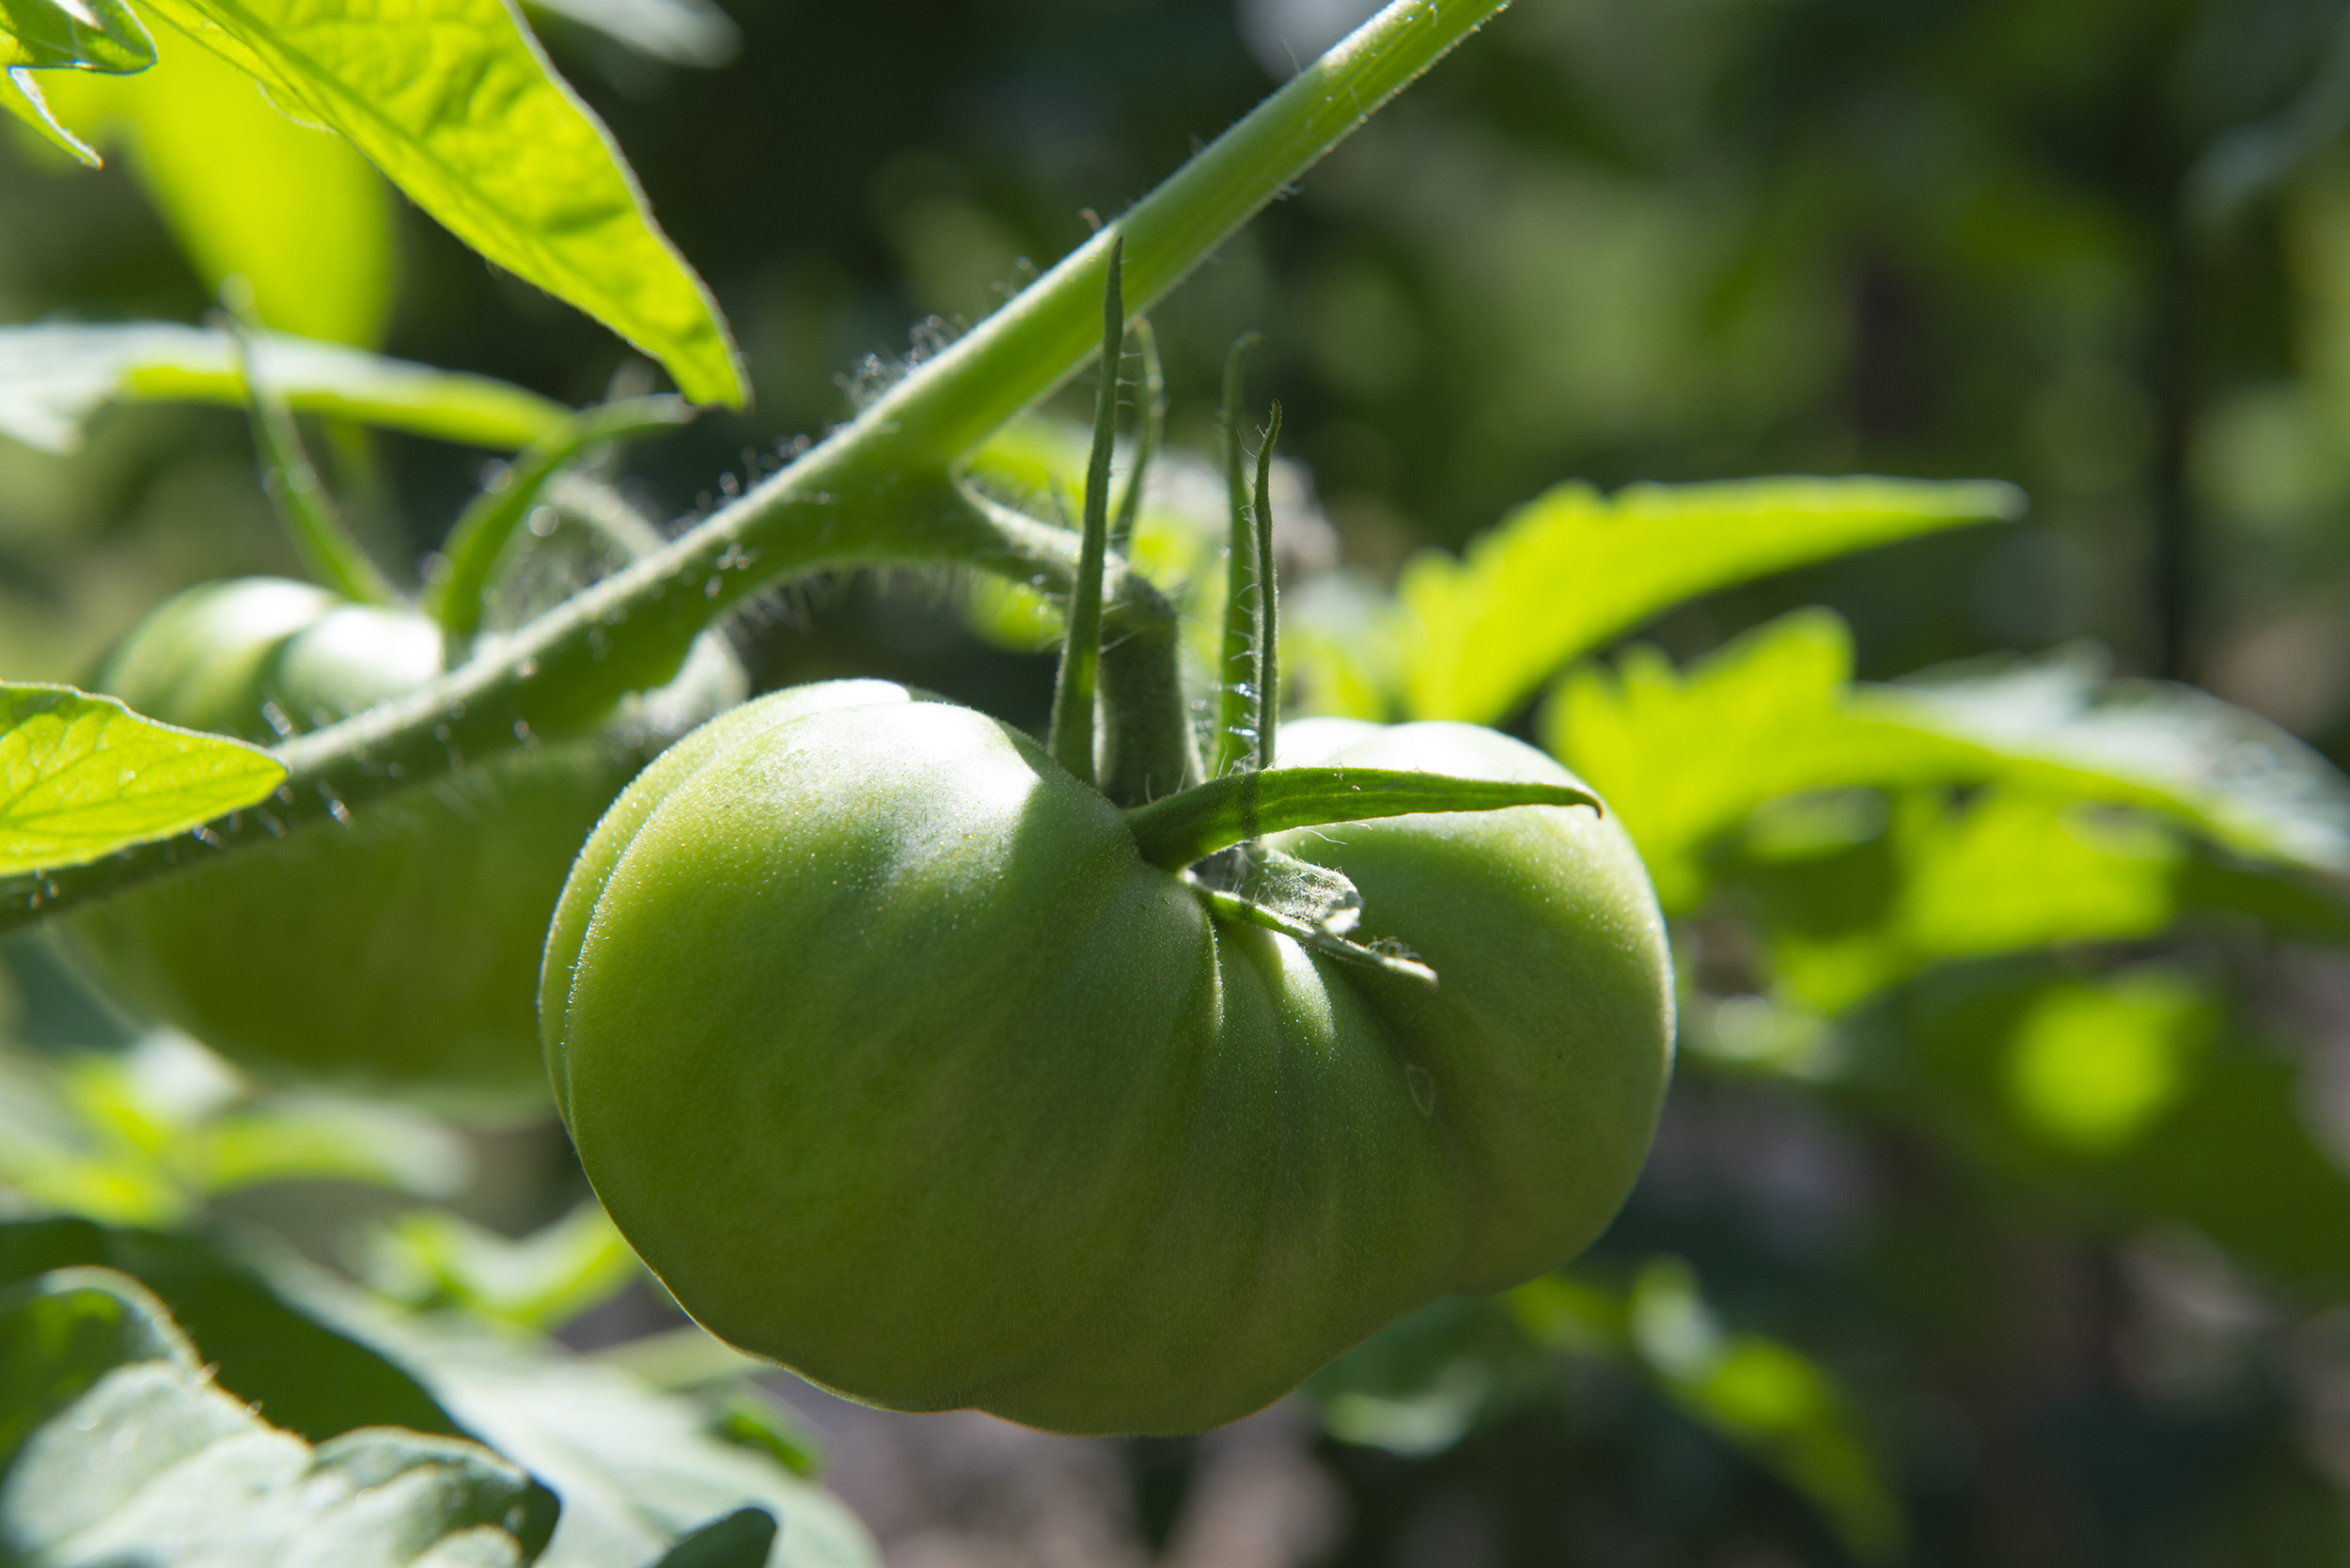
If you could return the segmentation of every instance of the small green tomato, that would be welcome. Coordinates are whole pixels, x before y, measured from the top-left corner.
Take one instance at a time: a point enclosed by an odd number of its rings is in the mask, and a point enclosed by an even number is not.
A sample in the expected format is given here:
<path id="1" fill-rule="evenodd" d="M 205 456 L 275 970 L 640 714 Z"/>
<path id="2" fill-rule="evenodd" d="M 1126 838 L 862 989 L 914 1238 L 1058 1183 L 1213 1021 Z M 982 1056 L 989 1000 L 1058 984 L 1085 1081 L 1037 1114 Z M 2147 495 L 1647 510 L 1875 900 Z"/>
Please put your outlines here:
<path id="1" fill-rule="evenodd" d="M 532 1004 L 542 935 L 572 857 L 602 812 L 658 743 L 740 697 L 741 674 L 721 644 L 706 642 L 673 686 L 623 711 L 595 735 L 524 747 L 480 762 L 353 816 L 109 899 L 70 918 L 69 930 L 96 969 L 134 1001 L 265 1078 L 386 1093 L 457 1112 L 507 1116 L 544 1107 L 545 1090 Z M 354 604 L 313 586 L 281 579 L 245 579 L 196 587 L 165 603 L 130 634 L 102 666 L 94 685 L 161 719 L 269 745 L 412 690 L 443 671 L 441 632 L 416 612 Z"/>
<path id="2" fill-rule="evenodd" d="M 1555 806 L 1335 824 L 1270 840 L 1354 879 L 1371 931 L 1401 941 L 1437 971 L 1437 985 L 1332 959 L 1272 931 L 1214 915 L 1193 883 L 1146 861 L 1122 813 L 1009 725 L 882 682 L 845 682 L 783 691 L 726 714 L 675 745 L 620 796 L 578 859 L 550 934 L 541 983 L 541 1025 L 556 1099 L 599 1196 L 643 1259 L 706 1328 L 855 1399 L 901 1409 L 977 1408 L 1070 1434 L 1200 1431 L 1256 1411 L 1380 1325 L 1441 1295 L 1501 1290 L 1558 1265 L 1592 1242 L 1620 1206 L 1646 1155 L 1670 1071 L 1674 1003 L 1664 927 L 1643 867 L 1614 819 Z M 1282 731 L 1282 760 L 1571 784 L 1551 760 L 1489 729 L 1305 721 Z"/>

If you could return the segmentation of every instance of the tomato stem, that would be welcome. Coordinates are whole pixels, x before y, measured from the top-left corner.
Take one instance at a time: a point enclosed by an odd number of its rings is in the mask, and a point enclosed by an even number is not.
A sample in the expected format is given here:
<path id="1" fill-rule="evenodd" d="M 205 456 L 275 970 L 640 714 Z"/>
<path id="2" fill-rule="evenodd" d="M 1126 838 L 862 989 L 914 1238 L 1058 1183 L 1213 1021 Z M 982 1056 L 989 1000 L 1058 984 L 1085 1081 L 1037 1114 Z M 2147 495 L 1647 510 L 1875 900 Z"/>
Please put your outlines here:
<path id="1" fill-rule="evenodd" d="M 1109 477 L 1116 434 L 1119 382 L 1121 366 L 1124 316 L 1121 290 L 1122 243 L 1113 242 L 1105 268 L 1100 377 L 1083 509 L 1082 541 L 1048 731 L 1048 750 L 1072 776 L 1089 785 L 1095 783 L 1095 678 L 1100 656 L 1103 572 L 1107 545 Z"/>
<path id="2" fill-rule="evenodd" d="M 1282 421 L 1282 406 L 1277 400 L 1272 403 L 1268 424 L 1262 434 L 1258 455 L 1252 522 L 1257 542 L 1257 580 L 1259 599 L 1259 642 L 1254 699 L 1257 764 L 1261 770 L 1275 766 L 1275 745 L 1280 695 L 1277 652 L 1277 583 L 1270 494 L 1271 465 Z"/>
<path id="3" fill-rule="evenodd" d="M 242 320 L 233 303 L 222 315 L 241 379 L 244 382 L 257 445 L 266 467 L 262 485 L 297 551 L 316 581 L 343 597 L 365 604 L 390 605 L 400 598 L 388 580 L 364 550 L 340 515 L 306 451 L 289 406 L 258 371 L 251 342 L 253 324 Z"/>
<path id="4" fill-rule="evenodd" d="M 1528 806 L 1603 808 L 1597 797 L 1578 787 L 1553 783 L 1470 778 L 1406 770 L 1329 766 L 1314 766 L 1234 773 L 1123 813 L 1144 859 L 1167 870 L 1180 870 L 1221 849 L 1273 832 L 1410 814 L 1483 811 Z"/>
<path id="5" fill-rule="evenodd" d="M 592 726 L 628 692 L 659 685 L 676 674 L 699 632 L 750 597 L 794 574 L 853 565 L 949 563 L 1042 586 L 1066 585 L 1076 563 L 1069 532 L 990 506 L 954 482 L 955 468 L 983 439 L 1080 368 L 1096 353 L 1096 273 L 1115 238 L 1127 240 L 1126 298 L 1146 309 L 1380 106 L 1505 5 L 1507 0 L 1393 0 L 1340 44 L 1324 53 L 1086 244 L 792 465 L 662 547 L 489 645 L 430 686 L 279 746 L 291 776 L 265 823 L 258 812 L 55 875 L 54 892 L 29 878 L 0 879 L 0 933 L 292 828 L 321 823 L 533 736 Z M 1198 776 L 1173 678 L 1174 618 L 1163 596 L 1120 560 L 1104 619 L 1112 631 L 1099 671 L 1106 699 L 1126 674 L 1157 713 L 1172 702 L 1175 728 L 1136 722 L 1124 745 L 1111 733 L 1103 790 L 1114 801 L 1149 798 Z"/>
<path id="6" fill-rule="evenodd" d="M 1253 330 L 1236 338 L 1226 357 L 1223 375 L 1223 421 L 1229 515 L 1226 597 L 1213 774 L 1218 777 L 1254 762 L 1255 756 L 1255 694 L 1259 685 L 1258 655 L 1261 646 L 1261 595 L 1254 591 L 1260 572 L 1254 518 L 1246 499 L 1241 410 L 1244 362 L 1247 353 L 1263 339 Z"/>
<path id="7" fill-rule="evenodd" d="M 1130 544 L 1138 517 L 1147 474 L 1163 436 L 1166 409 L 1165 381 L 1153 332 L 1147 317 L 1137 316 L 1131 326 L 1142 367 L 1137 393 L 1138 417 L 1134 461 L 1109 531 L 1109 549 L 1123 554 Z"/>

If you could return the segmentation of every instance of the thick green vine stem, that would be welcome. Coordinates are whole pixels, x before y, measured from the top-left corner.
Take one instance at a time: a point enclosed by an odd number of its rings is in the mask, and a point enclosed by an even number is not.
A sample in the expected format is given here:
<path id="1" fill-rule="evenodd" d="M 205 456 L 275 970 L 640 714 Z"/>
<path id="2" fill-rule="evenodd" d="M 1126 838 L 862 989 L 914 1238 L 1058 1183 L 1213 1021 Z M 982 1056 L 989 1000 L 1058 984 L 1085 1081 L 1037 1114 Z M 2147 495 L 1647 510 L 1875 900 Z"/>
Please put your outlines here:
<path id="1" fill-rule="evenodd" d="M 1303 71 L 1115 222 L 944 353 L 924 363 L 812 451 L 666 546 L 509 635 L 483 639 L 467 664 L 414 694 L 290 741 L 277 752 L 290 775 L 276 805 L 85 867 L 0 881 L 0 933 L 212 855 L 330 820 L 490 752 L 592 725 L 627 693 L 661 684 L 680 668 L 696 635 L 748 598 L 794 574 L 867 564 L 958 564 L 1064 592 L 1073 577 L 1077 541 L 1064 530 L 977 501 L 954 482 L 954 467 L 986 437 L 1090 361 L 1097 349 L 1101 276 L 1110 243 L 1124 240 L 1129 307 L 1146 310 L 1365 118 L 1506 4 L 1506 0 L 1396 0 Z M 1174 619 L 1164 599 L 1122 561 L 1114 567 L 1101 678 L 1107 701 L 1127 682 L 1174 695 Z M 1103 787 L 1113 800 L 1147 798 L 1182 787 L 1186 746 L 1167 744 L 1152 725 L 1139 726 L 1123 756 L 1109 734 Z"/>
<path id="2" fill-rule="evenodd" d="M 1242 438 L 1242 380 L 1246 355 L 1263 339 L 1253 330 L 1234 340 L 1224 365 L 1222 415 L 1229 515 L 1225 623 L 1221 647 L 1212 775 L 1220 776 L 1240 767 L 1254 765 L 1258 751 L 1254 723 L 1259 685 L 1258 653 L 1262 645 L 1262 598 L 1257 590 L 1259 567 L 1254 526 L 1244 486 L 1245 456 Z"/>
<path id="3" fill-rule="evenodd" d="M 697 411 L 681 397 L 663 395 L 624 400 L 584 410 L 537 440 L 507 466 L 500 480 L 484 489 L 459 517 L 444 548 L 446 570 L 427 594 L 424 609 L 439 623 L 451 647 L 453 665 L 480 625 L 487 584 L 512 533 L 536 504 L 555 473 L 594 447 L 690 423 Z"/>
<path id="4" fill-rule="evenodd" d="M 1282 421 L 1281 403 L 1274 400 L 1258 455 L 1251 525 L 1256 546 L 1256 581 L 1259 600 L 1257 665 L 1254 706 L 1257 768 L 1273 768 L 1280 696 L 1277 651 L 1277 583 L 1270 496 L 1271 465 Z"/>
<path id="5" fill-rule="evenodd" d="M 1404 770 L 1318 766 L 1234 773 L 1123 814 L 1145 860 L 1167 870 L 1179 870 L 1218 851 L 1271 832 L 1410 814 L 1496 810 L 1522 806 L 1581 806 L 1602 810 L 1598 797 L 1576 787 L 1544 783 L 1466 778 Z"/>
<path id="6" fill-rule="evenodd" d="M 1101 646 L 1102 579 L 1109 530 L 1109 475 L 1116 435 L 1119 383 L 1124 330 L 1124 314 L 1120 282 L 1122 247 L 1114 242 L 1105 270 L 1100 378 L 1083 510 L 1081 547 L 1048 729 L 1048 750 L 1072 776 L 1089 785 L 1096 781 L 1095 748 L 1096 674 Z"/>
<path id="7" fill-rule="evenodd" d="M 317 582 L 346 598 L 364 604 L 385 605 L 397 603 L 398 593 L 340 517 L 306 449 L 289 405 L 256 369 L 248 325 L 233 311 L 223 315 L 240 375 L 246 388 L 256 442 L 266 466 L 262 483 L 304 563 Z"/>

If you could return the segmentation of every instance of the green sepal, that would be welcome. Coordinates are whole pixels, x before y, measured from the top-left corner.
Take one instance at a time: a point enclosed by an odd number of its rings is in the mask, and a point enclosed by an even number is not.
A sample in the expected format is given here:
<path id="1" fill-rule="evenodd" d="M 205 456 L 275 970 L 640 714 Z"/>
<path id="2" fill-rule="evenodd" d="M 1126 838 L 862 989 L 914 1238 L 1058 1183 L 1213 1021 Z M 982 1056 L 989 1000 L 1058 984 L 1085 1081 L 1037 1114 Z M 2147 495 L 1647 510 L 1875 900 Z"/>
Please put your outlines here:
<path id="1" fill-rule="evenodd" d="M 1267 833 L 1410 814 L 1496 810 L 1523 806 L 1584 806 L 1602 810 L 1598 797 L 1579 788 L 1556 784 L 1458 777 L 1418 771 L 1316 765 L 1230 774 L 1122 813 L 1145 860 L 1170 870 L 1182 869 L 1217 851 Z"/>
<path id="2" fill-rule="evenodd" d="M 1291 936 L 1310 949 L 1342 962 L 1379 968 L 1433 987 L 1436 982 L 1435 970 L 1389 943 L 1358 944 L 1348 936 L 1359 922 L 1364 905 L 1358 887 L 1341 872 L 1257 843 L 1248 841 L 1221 850 L 1181 873 L 1217 916 L 1250 923 Z"/>

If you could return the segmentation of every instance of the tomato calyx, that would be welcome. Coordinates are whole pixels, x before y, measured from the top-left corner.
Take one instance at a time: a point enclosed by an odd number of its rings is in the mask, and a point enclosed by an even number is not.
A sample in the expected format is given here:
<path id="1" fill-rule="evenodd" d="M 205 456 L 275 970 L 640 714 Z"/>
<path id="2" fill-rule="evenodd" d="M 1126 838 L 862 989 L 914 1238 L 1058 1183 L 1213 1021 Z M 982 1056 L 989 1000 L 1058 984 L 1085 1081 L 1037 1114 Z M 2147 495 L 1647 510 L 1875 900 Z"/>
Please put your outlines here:
<path id="1" fill-rule="evenodd" d="M 1411 814 L 1481 811 L 1530 806 L 1603 808 L 1598 796 L 1574 786 L 1541 782 L 1470 778 L 1408 770 L 1316 765 L 1235 773 L 1127 811 L 1123 815 L 1145 859 L 1170 870 L 1186 867 L 1227 847 L 1275 832 Z"/>
<path id="2" fill-rule="evenodd" d="M 1115 745 L 1140 716 L 1123 710 L 1119 690 L 1099 684 L 1104 580 L 1109 545 L 1128 533 L 1156 431 L 1156 368 L 1145 326 L 1142 398 L 1150 412 L 1113 530 L 1108 490 L 1125 336 L 1121 241 L 1113 243 L 1105 265 L 1100 382 L 1085 495 L 1080 558 L 1057 680 L 1046 750 L 1071 776 L 1118 803 L 1143 859 L 1182 878 L 1216 914 L 1282 933 L 1329 956 L 1435 983 L 1434 971 L 1407 953 L 1350 939 L 1364 912 L 1362 895 L 1346 876 L 1260 842 L 1266 834 L 1395 816 L 1495 810 L 1524 807 L 1603 807 L 1590 792 L 1556 782 L 1472 778 L 1391 768 L 1275 766 L 1278 710 L 1277 596 L 1270 507 L 1272 456 L 1281 425 L 1281 406 L 1274 402 L 1256 454 L 1253 499 L 1244 486 L 1241 381 L 1246 353 L 1261 339 L 1252 332 L 1236 340 L 1225 363 L 1223 416 L 1230 527 L 1225 625 L 1214 741 L 1215 776 L 1198 783 L 1198 765 L 1187 734 L 1180 737 L 1186 788 L 1142 803 L 1128 801 L 1097 765 L 1097 724 Z"/>
<path id="3" fill-rule="evenodd" d="M 1358 887 L 1342 873 L 1251 840 L 1221 850 L 1178 873 L 1215 916 L 1273 930 L 1314 951 L 1345 963 L 1378 968 L 1433 988 L 1438 983 L 1435 970 L 1390 938 L 1363 944 L 1349 937 L 1361 919 L 1363 901 Z"/>

